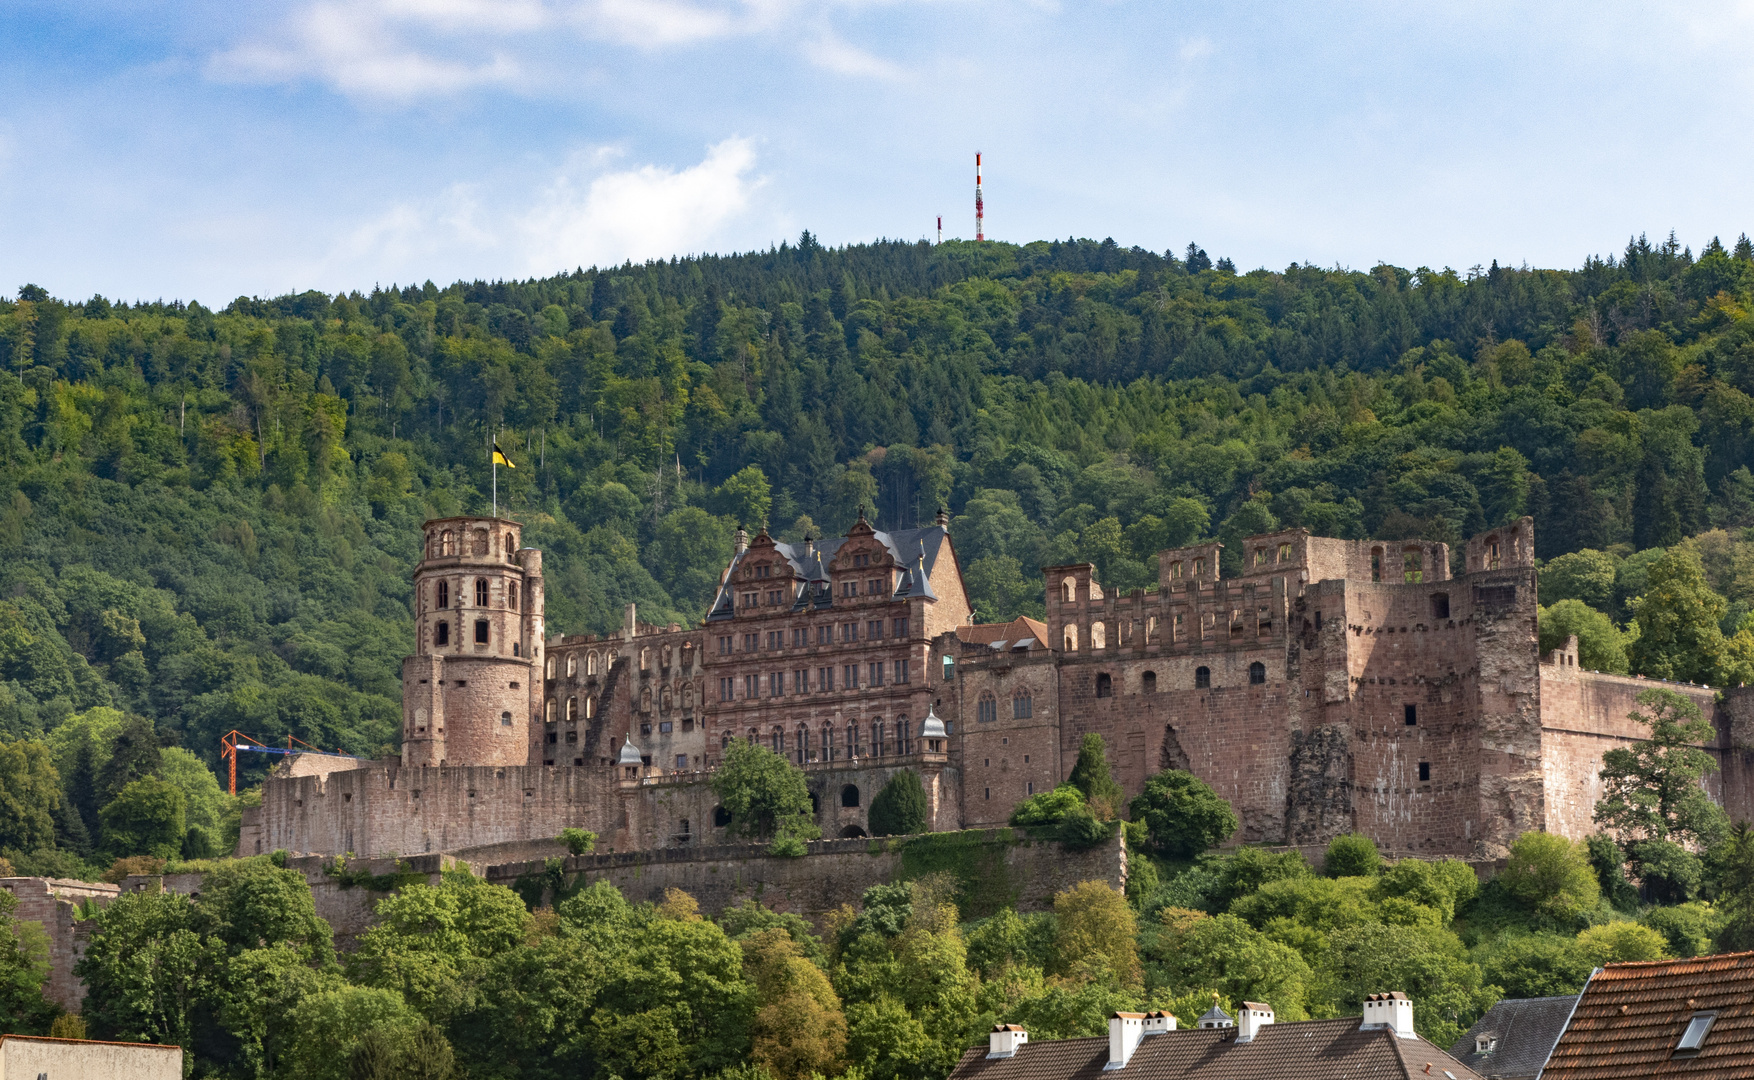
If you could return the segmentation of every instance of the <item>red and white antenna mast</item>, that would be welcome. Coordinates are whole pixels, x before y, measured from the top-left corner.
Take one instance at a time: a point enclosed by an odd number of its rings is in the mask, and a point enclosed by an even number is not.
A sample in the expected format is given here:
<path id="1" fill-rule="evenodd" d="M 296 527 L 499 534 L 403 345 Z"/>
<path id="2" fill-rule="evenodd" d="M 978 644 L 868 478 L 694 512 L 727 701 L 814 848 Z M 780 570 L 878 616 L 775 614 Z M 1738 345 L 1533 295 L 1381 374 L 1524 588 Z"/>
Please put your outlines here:
<path id="1" fill-rule="evenodd" d="M 976 158 L 976 180 L 975 207 L 976 241 L 984 241 L 984 205 L 982 191 L 981 166 L 981 154 L 977 151 Z"/>

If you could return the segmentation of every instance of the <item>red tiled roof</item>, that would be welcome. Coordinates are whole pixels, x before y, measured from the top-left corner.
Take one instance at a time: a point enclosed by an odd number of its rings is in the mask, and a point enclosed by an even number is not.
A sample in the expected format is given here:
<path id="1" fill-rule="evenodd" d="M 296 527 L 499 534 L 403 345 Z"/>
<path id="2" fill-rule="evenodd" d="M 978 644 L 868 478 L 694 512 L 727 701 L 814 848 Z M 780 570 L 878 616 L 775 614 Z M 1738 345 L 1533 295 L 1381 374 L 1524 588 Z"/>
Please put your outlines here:
<path id="1" fill-rule="evenodd" d="M 1005 623 L 960 625 L 955 631 L 960 642 L 973 645 L 988 645 L 1001 640 L 1014 643 L 1022 639 L 1033 637 L 1042 648 L 1048 646 L 1046 623 L 1024 616 Z"/>
<path id="2" fill-rule="evenodd" d="M 1692 1077 L 1731 1080 L 1754 1077 L 1754 951 L 1686 959 L 1608 965 L 1593 975 L 1542 1073 L 1541 1080 L 1603 1080 L 1645 1077 Z M 1718 1016 L 1697 1053 L 1675 1049 L 1695 1012 L 1715 1012 Z"/>
<path id="3" fill-rule="evenodd" d="M 1013 1057 L 988 1059 L 985 1045 L 966 1051 L 949 1080 L 1238 1080 L 1255 1077 L 1289 1080 L 1445 1080 L 1480 1080 L 1478 1074 L 1423 1038 L 1403 1039 L 1382 1028 L 1360 1030 L 1360 1016 L 1335 1019 L 1269 1024 L 1249 1043 L 1236 1043 L 1236 1029 L 1187 1029 L 1145 1036 L 1125 1068 L 1105 1073 L 1109 1038 L 1104 1037 L 1025 1043 Z"/>

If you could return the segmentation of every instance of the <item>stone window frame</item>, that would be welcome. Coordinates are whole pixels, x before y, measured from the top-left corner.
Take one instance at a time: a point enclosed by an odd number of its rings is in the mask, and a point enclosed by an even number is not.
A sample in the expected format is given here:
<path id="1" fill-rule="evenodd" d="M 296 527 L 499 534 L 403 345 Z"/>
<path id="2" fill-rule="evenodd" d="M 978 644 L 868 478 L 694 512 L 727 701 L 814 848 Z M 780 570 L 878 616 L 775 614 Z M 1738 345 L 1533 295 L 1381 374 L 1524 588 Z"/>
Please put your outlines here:
<path id="1" fill-rule="evenodd" d="M 1255 661 L 1250 664 L 1248 672 L 1248 680 L 1250 685 L 1263 685 L 1266 681 L 1266 665 L 1260 661 Z"/>
<path id="2" fill-rule="evenodd" d="M 977 723 L 995 722 L 997 718 L 997 698 L 990 690 L 983 690 L 977 701 Z"/>
<path id="3" fill-rule="evenodd" d="M 1013 719 L 1031 719 L 1033 715 L 1033 702 L 1032 693 L 1026 688 L 1015 691 L 1012 697 L 1013 711 Z"/>
<path id="4" fill-rule="evenodd" d="M 1196 689 L 1209 689 L 1212 687 L 1211 678 L 1211 671 L 1209 667 L 1203 665 L 1195 668 L 1194 679 L 1194 685 Z"/>

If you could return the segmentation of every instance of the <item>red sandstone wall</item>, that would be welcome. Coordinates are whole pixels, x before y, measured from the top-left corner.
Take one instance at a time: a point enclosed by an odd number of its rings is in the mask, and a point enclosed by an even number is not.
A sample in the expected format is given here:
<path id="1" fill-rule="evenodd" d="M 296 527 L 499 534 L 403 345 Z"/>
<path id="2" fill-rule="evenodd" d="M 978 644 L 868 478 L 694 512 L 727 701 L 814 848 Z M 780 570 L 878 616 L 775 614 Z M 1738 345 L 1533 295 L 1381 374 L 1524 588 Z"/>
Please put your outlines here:
<path id="1" fill-rule="evenodd" d="M 1592 820 L 1595 804 L 1604 794 L 1600 774 L 1604 750 L 1627 745 L 1649 734 L 1645 726 L 1628 718 L 1639 707 L 1635 697 L 1644 690 L 1659 687 L 1683 693 L 1699 704 L 1709 718 L 1715 712 L 1714 691 L 1708 688 L 1588 672 L 1574 665 L 1575 652 L 1557 649 L 1552 662 L 1540 665 L 1542 737 L 1542 766 L 1547 802 L 1546 830 L 1578 840 L 1599 830 Z M 1722 775 L 1712 774 L 1706 778 L 1707 789 L 1718 802 L 1723 800 Z"/>
<path id="2" fill-rule="evenodd" d="M 120 894 L 116 885 L 56 879 L 13 877 L 0 879 L 0 887 L 13 895 L 19 901 L 13 913 L 15 919 L 39 924 L 48 936 L 50 972 L 44 991 L 50 999 L 69 1011 L 78 1012 L 85 993 L 84 985 L 73 976 L 73 966 L 84 953 L 86 932 L 91 924 L 73 919 L 74 904 L 81 901 L 94 900 L 103 906 Z"/>

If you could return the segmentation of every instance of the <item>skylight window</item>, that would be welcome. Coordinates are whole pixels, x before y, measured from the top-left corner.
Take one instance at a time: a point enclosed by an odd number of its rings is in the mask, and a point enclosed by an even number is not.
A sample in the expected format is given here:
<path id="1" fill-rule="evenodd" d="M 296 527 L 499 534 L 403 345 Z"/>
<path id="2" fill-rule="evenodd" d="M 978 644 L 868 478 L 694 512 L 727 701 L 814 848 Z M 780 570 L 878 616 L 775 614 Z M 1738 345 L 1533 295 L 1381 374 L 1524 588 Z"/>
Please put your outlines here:
<path id="1" fill-rule="evenodd" d="M 1701 1013 L 1693 1015 L 1677 1046 L 1677 1050 L 1686 1051 L 1696 1051 L 1700 1049 L 1715 1019 L 1715 1013 Z"/>

